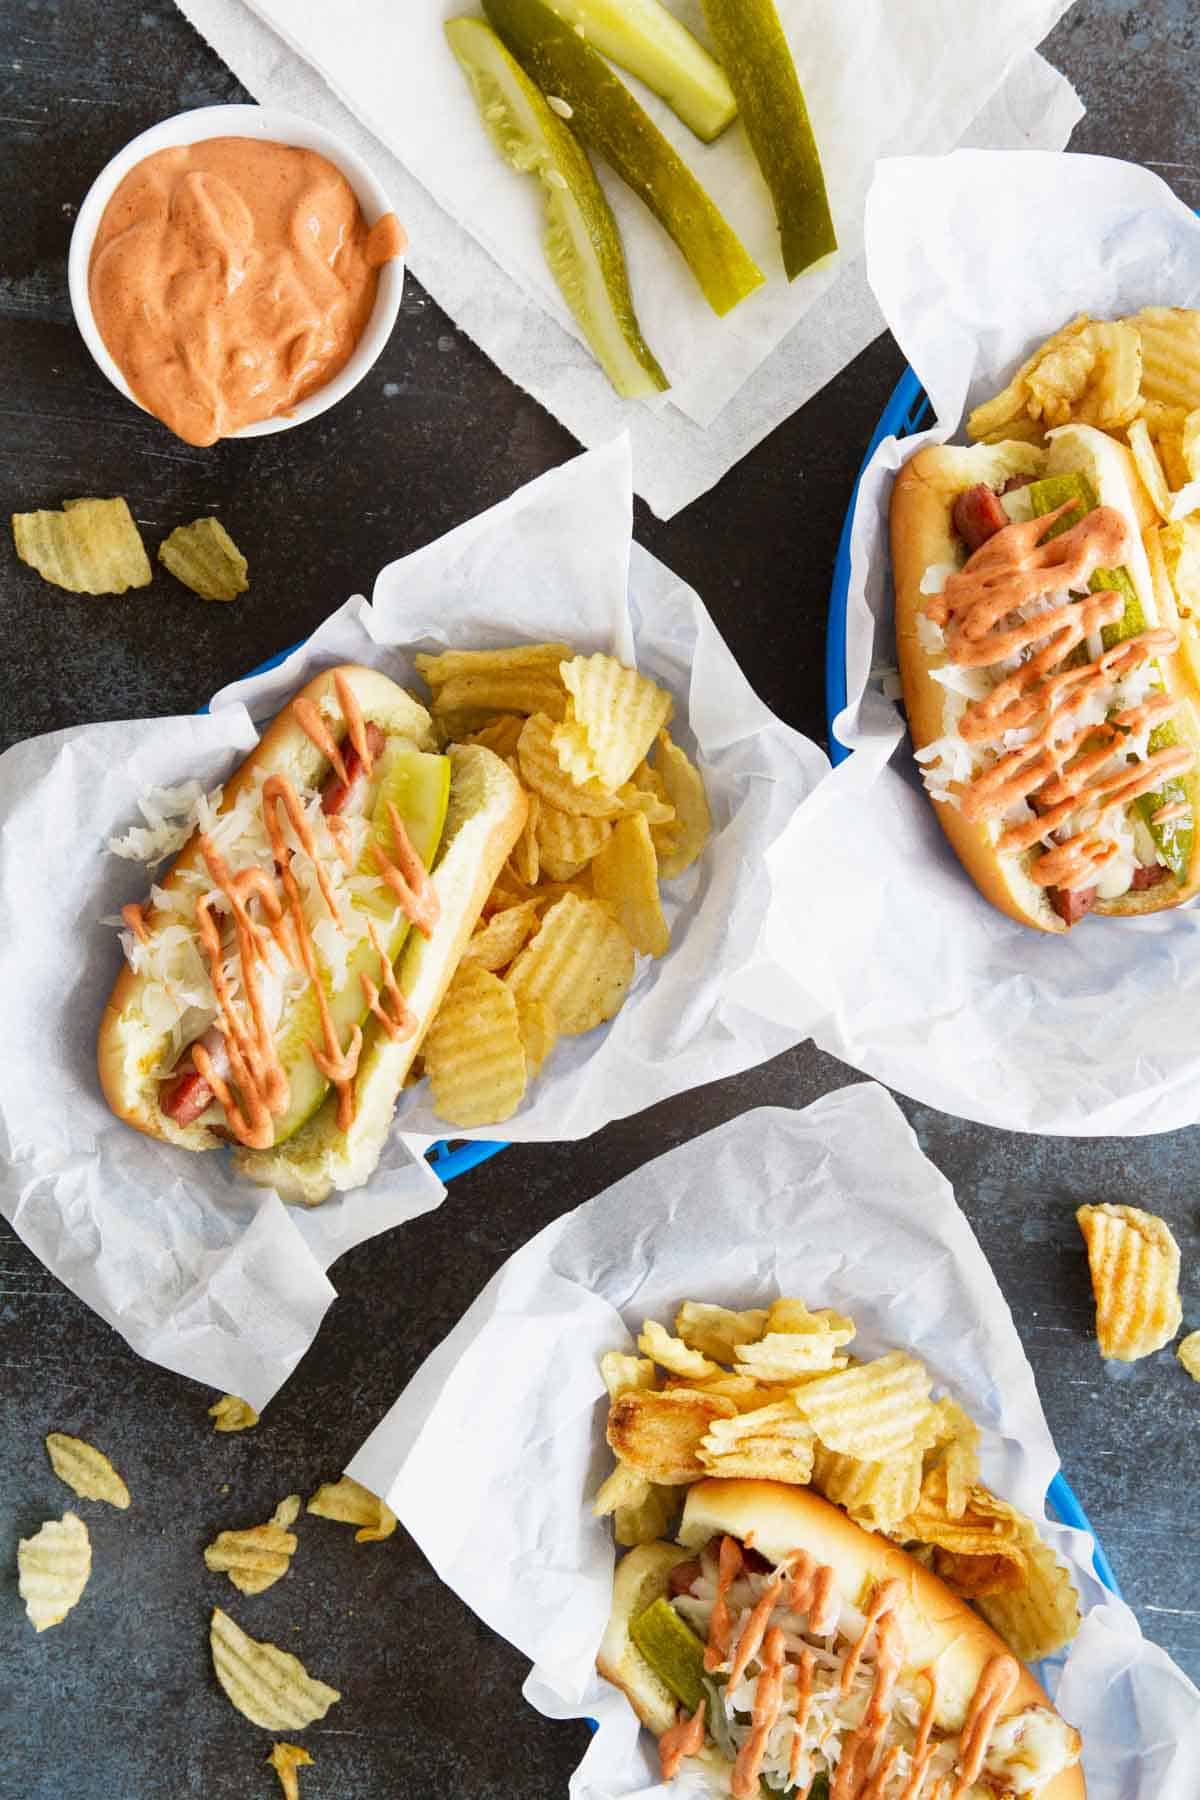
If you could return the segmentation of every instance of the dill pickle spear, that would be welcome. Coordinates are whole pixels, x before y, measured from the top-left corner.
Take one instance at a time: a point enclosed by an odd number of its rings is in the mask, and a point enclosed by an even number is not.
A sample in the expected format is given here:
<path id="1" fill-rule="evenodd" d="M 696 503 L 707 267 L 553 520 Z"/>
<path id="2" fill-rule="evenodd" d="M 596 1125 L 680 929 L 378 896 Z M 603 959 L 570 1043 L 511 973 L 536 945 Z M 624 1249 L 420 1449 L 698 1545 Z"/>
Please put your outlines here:
<path id="1" fill-rule="evenodd" d="M 640 198 L 677 245 L 713 311 L 722 317 L 766 279 L 706 192 L 627 87 L 593 48 L 559 17 L 548 0 L 483 0 L 484 12 L 513 55 L 580 139 L 601 156 Z"/>
<path id="2" fill-rule="evenodd" d="M 784 265 L 789 281 L 838 247 L 820 159 L 793 58 L 773 0 L 703 0 L 705 13 L 719 55 L 731 82 L 749 141 L 772 197 L 779 227 Z"/>
<path id="3" fill-rule="evenodd" d="M 603 55 L 644 82 L 704 142 L 712 142 L 735 118 L 738 104 L 723 69 L 660 0 L 548 0 L 554 12 Z"/>
<path id="4" fill-rule="evenodd" d="M 446 22 L 445 34 L 470 86 L 485 125 L 502 155 L 518 172 L 536 175 L 543 188 L 546 217 L 544 248 L 547 263 L 588 344 L 618 393 L 627 398 L 646 397 L 667 389 L 669 382 L 643 337 L 635 314 L 618 227 L 583 149 L 491 28 L 480 19 L 461 17 Z"/>
<path id="5" fill-rule="evenodd" d="M 704 1696 L 704 1644 L 681 1618 L 666 1598 L 660 1596 L 631 1623 L 630 1632 L 633 1642 L 654 1671 L 690 1712 L 694 1712 Z"/>

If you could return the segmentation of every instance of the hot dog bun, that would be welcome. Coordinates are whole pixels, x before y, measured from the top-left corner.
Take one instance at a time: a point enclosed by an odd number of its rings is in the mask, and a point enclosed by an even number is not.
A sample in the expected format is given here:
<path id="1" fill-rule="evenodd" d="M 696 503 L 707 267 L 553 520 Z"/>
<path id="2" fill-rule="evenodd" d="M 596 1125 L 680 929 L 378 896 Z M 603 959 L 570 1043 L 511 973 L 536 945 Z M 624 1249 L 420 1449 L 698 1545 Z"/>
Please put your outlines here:
<path id="1" fill-rule="evenodd" d="M 597 1660 L 598 1671 L 626 1694 L 642 1722 L 658 1735 L 676 1720 L 677 1702 L 631 1640 L 630 1623 L 667 1589 L 672 1568 L 715 1536 L 730 1535 L 775 1563 L 799 1547 L 834 1569 L 839 1592 L 856 1599 L 876 1584 L 895 1577 L 904 1584 L 904 1598 L 895 1611 L 905 1639 L 905 1671 L 913 1674 L 936 1661 L 938 1681 L 935 1726 L 949 1735 L 960 1730 L 975 1686 L 988 1660 L 1007 1651 L 1000 1637 L 938 1578 L 895 1544 L 863 1529 L 812 1490 L 765 1480 L 704 1480 L 689 1488 L 676 1544 L 653 1543 L 631 1550 L 618 1565 L 614 1582 L 613 1607 Z M 1032 1673 L 1023 1668 L 1018 1685 L 1000 1713 L 1001 1720 L 1033 1706 L 1050 1707 L 1050 1701 Z M 1086 1800 L 1086 1784 L 1077 1764 L 1037 1791 L 1036 1800 Z"/>
<path id="2" fill-rule="evenodd" d="M 1139 487 L 1124 446 L 1092 427 L 1073 425 L 1052 434 L 1048 451 L 1022 442 L 973 446 L 927 446 L 899 471 L 893 491 L 890 520 L 897 650 L 902 689 L 914 749 L 921 750 L 945 735 L 946 691 L 930 673 L 948 661 L 944 653 L 925 650 L 917 626 L 925 606 L 920 584 L 929 567 L 959 562 L 962 547 L 952 524 L 955 499 L 976 482 L 998 489 L 1012 474 L 1045 475 L 1076 469 L 1088 475 L 1102 505 L 1113 506 L 1130 521 L 1130 549 L 1125 563 L 1148 623 L 1178 626 L 1168 582 L 1154 582 L 1140 533 Z M 996 850 L 992 826 L 967 820 L 954 804 L 938 803 L 934 811 L 955 852 L 981 892 L 998 909 L 1019 922 L 1052 933 L 1069 929 L 1027 871 L 1031 853 L 1001 854 Z M 1197 824 L 1185 881 L 1166 878 L 1156 886 L 1095 903 L 1094 912 L 1112 916 L 1132 916 L 1178 906 L 1200 890 L 1200 828 Z M 1200 750 L 1200 694 L 1189 662 L 1178 653 L 1159 659 L 1166 687 L 1182 701 L 1174 721 L 1181 739 Z M 1200 823 L 1200 785 L 1195 768 L 1184 779 Z"/>
<path id="3" fill-rule="evenodd" d="M 450 805 L 432 876 L 442 911 L 429 941 L 413 932 L 397 963 L 397 978 L 419 1023 L 414 1034 L 393 1044 L 371 1016 L 363 1025 L 363 1049 L 355 1085 L 356 1117 L 349 1133 L 339 1133 L 326 1105 L 286 1143 L 268 1152 L 239 1152 L 238 1167 L 253 1180 L 277 1186 L 285 1198 L 315 1203 L 337 1187 L 351 1187 L 365 1180 L 378 1160 L 399 1091 L 495 880 L 525 821 L 527 803 L 519 783 L 501 760 L 480 746 L 456 746 L 451 752 Z M 206 1122 L 180 1126 L 159 1107 L 164 1064 L 173 1061 L 170 1032 L 152 1027 L 141 1008 L 147 979 L 126 965 L 119 976 L 104 1010 L 98 1037 L 97 1058 L 101 1088 L 114 1114 L 140 1131 L 194 1152 L 217 1148 L 226 1140 Z M 250 755 L 223 788 L 218 814 L 230 811 L 259 775 L 286 774 L 294 782 L 318 787 L 330 766 L 295 718 L 296 701 L 306 699 L 318 707 L 336 697 L 333 669 L 315 678 L 280 712 Z M 426 709 L 386 676 L 365 666 L 343 665 L 340 672 L 352 689 L 366 722 L 422 751 L 436 749 L 432 721 Z M 158 885 L 168 890 L 179 887 L 182 874 L 204 869 L 195 832 Z M 146 914 L 146 931 L 152 936 L 179 918 L 157 906 Z"/>

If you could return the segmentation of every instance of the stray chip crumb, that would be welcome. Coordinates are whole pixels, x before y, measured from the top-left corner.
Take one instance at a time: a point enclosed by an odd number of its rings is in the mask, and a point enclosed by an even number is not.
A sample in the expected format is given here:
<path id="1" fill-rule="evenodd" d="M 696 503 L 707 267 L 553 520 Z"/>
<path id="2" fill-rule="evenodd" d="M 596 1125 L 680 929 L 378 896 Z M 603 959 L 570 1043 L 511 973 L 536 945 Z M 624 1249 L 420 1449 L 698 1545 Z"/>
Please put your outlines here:
<path id="1" fill-rule="evenodd" d="M 299 1800 L 300 1793 L 297 1769 L 302 1766 L 310 1766 L 314 1763 L 311 1754 L 302 1747 L 285 1742 L 276 1742 L 266 1762 L 276 1770 L 286 1800 Z"/>
<path id="2" fill-rule="evenodd" d="M 207 1410 L 214 1423 L 215 1430 L 224 1433 L 236 1432 L 253 1428 L 259 1423 L 259 1414 L 244 1400 L 236 1396 L 226 1394 Z"/>

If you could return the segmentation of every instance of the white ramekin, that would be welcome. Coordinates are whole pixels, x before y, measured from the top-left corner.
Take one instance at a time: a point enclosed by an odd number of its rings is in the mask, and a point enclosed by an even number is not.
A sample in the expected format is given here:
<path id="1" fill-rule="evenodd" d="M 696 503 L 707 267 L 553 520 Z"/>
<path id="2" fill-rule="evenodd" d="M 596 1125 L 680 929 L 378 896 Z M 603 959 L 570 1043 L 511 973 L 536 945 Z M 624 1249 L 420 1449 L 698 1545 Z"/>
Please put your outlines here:
<path id="1" fill-rule="evenodd" d="M 339 139 L 320 126 L 297 115 L 253 105 L 223 105 L 184 112 L 160 122 L 131 141 L 97 175 L 80 208 L 72 234 L 68 262 L 69 293 L 77 325 L 97 365 L 119 391 L 141 408 L 101 337 L 91 308 L 88 279 L 93 243 L 103 212 L 120 182 L 135 165 L 156 151 L 216 137 L 237 136 L 264 139 L 319 152 L 340 169 L 354 190 L 369 226 L 390 209 L 388 196 L 366 163 Z M 231 436 L 250 438 L 287 430 L 320 415 L 341 400 L 361 381 L 380 355 L 398 318 L 404 279 L 404 259 L 399 257 L 381 268 L 374 309 L 350 359 L 335 376 L 286 413 L 246 425 Z"/>

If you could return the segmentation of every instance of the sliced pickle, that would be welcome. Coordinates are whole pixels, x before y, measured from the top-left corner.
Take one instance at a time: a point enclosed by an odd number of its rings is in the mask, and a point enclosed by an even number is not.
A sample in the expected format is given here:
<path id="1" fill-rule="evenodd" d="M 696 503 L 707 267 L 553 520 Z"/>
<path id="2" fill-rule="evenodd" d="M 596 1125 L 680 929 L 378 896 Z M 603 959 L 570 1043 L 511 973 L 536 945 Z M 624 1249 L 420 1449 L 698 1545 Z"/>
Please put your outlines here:
<path id="1" fill-rule="evenodd" d="M 449 799 L 451 771 L 450 758 L 392 745 L 381 759 L 370 837 L 355 873 L 378 875 L 368 844 L 376 841 L 389 851 L 393 843 L 387 801 L 396 805 L 414 847 L 427 867 L 431 867 L 441 841 Z M 330 1086 L 311 1055 L 310 1044 L 323 1048 L 320 1008 L 310 984 L 289 1009 L 284 1028 L 277 1038 L 278 1053 L 289 1078 L 290 1098 L 287 1110 L 277 1119 L 274 1144 L 281 1144 L 294 1134 L 320 1106 Z M 356 1025 L 361 1025 L 369 1013 L 360 978 L 364 972 L 379 985 L 379 959 L 368 937 L 356 944 L 348 959 L 346 980 L 334 991 L 327 972 L 322 972 L 323 985 L 340 1043 L 344 1047 Z M 395 963 L 411 929 L 403 915 L 391 930 L 378 933 L 390 960 Z M 374 902 L 363 899 L 352 903 L 379 918 L 389 918 L 393 910 L 390 900 Z"/>
<path id="2" fill-rule="evenodd" d="M 1175 777 L 1134 803 L 1140 816 L 1145 821 L 1157 851 L 1180 885 L 1187 879 L 1191 863 L 1195 829 L 1194 814 L 1155 824 L 1152 815 L 1163 807 L 1180 802 L 1192 807 L 1192 794 L 1188 782 Z M 1051 538 L 1066 530 L 1099 504 L 1095 488 L 1083 472 L 1071 471 L 1036 480 L 1027 488 L 1033 517 L 1040 517 L 1073 499 L 1080 504 L 1056 522 L 1046 535 Z M 1088 585 L 1093 592 L 1113 590 L 1124 596 L 1125 608 L 1120 619 L 1102 628 L 1101 637 L 1106 650 L 1148 628 L 1144 609 L 1127 568 L 1095 570 Z M 1173 719 L 1151 730 L 1147 745 L 1151 752 L 1176 746 L 1181 740 Z"/>
<path id="3" fill-rule="evenodd" d="M 704 1695 L 704 1644 L 686 1624 L 664 1596 L 660 1596 L 630 1624 L 630 1635 L 637 1648 L 659 1677 L 690 1713 L 694 1713 Z"/>
<path id="4" fill-rule="evenodd" d="M 714 312 L 722 317 L 766 279 L 706 192 L 626 86 L 592 47 L 543 0 L 483 0 L 485 14 L 519 63 L 569 122 L 571 131 L 603 158 L 642 200 L 676 244 Z"/>
<path id="5" fill-rule="evenodd" d="M 704 8 L 719 56 L 728 73 L 752 149 L 771 194 L 780 231 L 782 256 L 789 281 L 838 247 L 819 154 L 793 58 L 773 0 L 704 0 Z"/>
<path id="6" fill-rule="evenodd" d="M 656 0 L 548 0 L 556 14 L 583 35 L 596 50 L 647 84 L 703 142 L 712 142 L 735 118 L 738 104 L 723 70 L 677 18 Z"/>
<path id="7" fill-rule="evenodd" d="M 668 388 L 668 380 L 643 338 L 635 315 L 618 227 L 583 149 L 490 27 L 481 20 L 463 17 L 449 20 L 444 28 L 451 48 L 467 78 L 484 123 L 500 152 L 517 172 L 536 175 L 543 188 L 546 216 L 544 247 L 547 264 L 591 349 L 618 393 L 627 398 L 647 397 Z"/>

